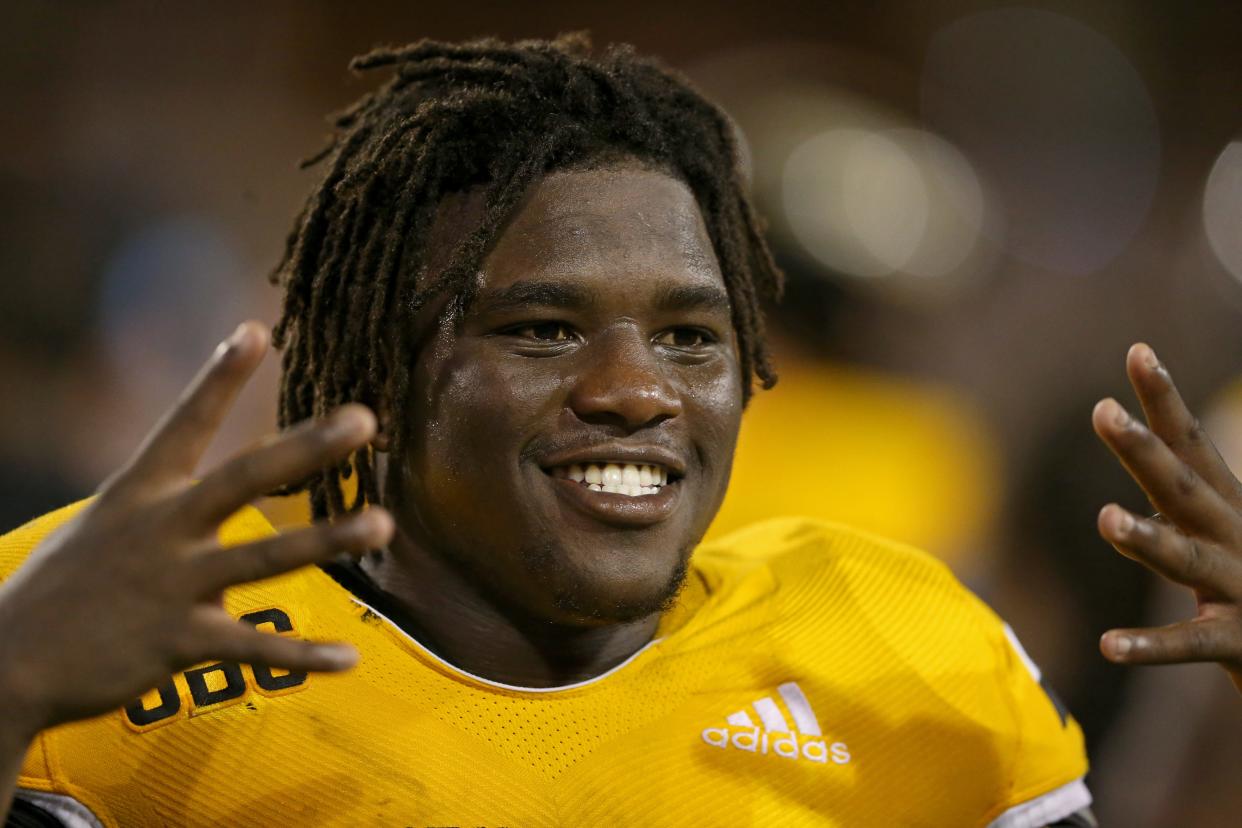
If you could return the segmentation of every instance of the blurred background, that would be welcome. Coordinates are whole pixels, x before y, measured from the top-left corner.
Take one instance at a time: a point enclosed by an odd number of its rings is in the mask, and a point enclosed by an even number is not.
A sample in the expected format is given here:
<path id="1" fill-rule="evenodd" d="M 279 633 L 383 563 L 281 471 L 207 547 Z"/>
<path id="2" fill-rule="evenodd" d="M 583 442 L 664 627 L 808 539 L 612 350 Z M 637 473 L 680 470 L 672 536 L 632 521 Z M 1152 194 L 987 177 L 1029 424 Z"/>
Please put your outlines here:
<path id="1" fill-rule="evenodd" d="M 684 71 L 736 119 L 754 194 L 789 280 L 789 299 L 771 320 L 783 382 L 751 403 L 729 497 L 714 534 L 773 513 L 801 512 L 848 522 L 931 549 L 1008 619 L 1085 727 L 1094 764 L 1090 782 L 1105 826 L 1236 826 L 1242 807 L 1242 701 L 1214 666 L 1124 672 L 1103 662 L 1095 641 L 1108 626 L 1159 623 L 1192 614 L 1191 600 L 1118 556 L 1095 533 L 1095 512 L 1108 500 L 1151 511 L 1090 430 L 1091 405 L 1107 394 L 1133 405 L 1122 362 L 1131 341 L 1151 342 L 1236 468 L 1242 463 L 1242 3 L 1090 1 L 999 5 L 977 2 L 523 3 L 244 3 L 16 2 L 0 6 L 0 94 L 6 107 L 0 157 L 0 532 L 89 492 L 126 457 L 218 341 L 247 316 L 274 321 L 280 298 L 265 280 L 313 176 L 295 165 L 322 145 L 329 115 L 369 88 L 345 70 L 349 57 L 382 43 L 478 36 L 536 37 L 589 28 L 598 44 L 627 40 Z M 212 452 L 216 460 L 269 432 L 274 421 L 275 360 L 268 360 Z M 299 503 L 267 506 L 281 523 L 300 519 Z"/>

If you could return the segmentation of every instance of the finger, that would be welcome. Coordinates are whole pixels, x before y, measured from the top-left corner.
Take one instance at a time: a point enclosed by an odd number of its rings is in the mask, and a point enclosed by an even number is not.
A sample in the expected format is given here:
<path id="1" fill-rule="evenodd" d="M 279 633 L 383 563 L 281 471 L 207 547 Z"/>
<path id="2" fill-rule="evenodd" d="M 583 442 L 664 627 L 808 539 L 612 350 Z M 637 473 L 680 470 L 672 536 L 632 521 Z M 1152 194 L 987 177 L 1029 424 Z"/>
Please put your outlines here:
<path id="1" fill-rule="evenodd" d="M 1226 554 L 1217 545 L 1183 534 L 1168 524 L 1137 516 L 1114 503 L 1102 508 L 1098 518 L 1098 531 L 1122 554 L 1138 561 L 1166 578 L 1197 589 L 1204 593 L 1218 595 L 1223 593 L 1222 585 L 1242 583 L 1242 564 L 1233 556 Z"/>
<path id="2" fill-rule="evenodd" d="M 268 332 L 260 323 L 246 321 L 219 348 L 186 389 L 177 403 L 159 422 L 138 451 L 126 470 L 119 477 L 119 481 L 165 482 L 190 476 L 229 410 L 238 393 L 260 362 L 268 347 Z"/>
<path id="3" fill-rule="evenodd" d="M 258 631 L 254 627 L 221 614 L 209 624 L 203 626 L 203 660 L 212 659 L 299 672 L 336 672 L 348 669 L 358 662 L 358 651 L 350 644 L 309 642 L 294 637 Z"/>
<path id="4" fill-rule="evenodd" d="M 393 530 L 393 521 L 385 510 L 374 507 L 364 512 L 333 523 L 322 523 L 246 545 L 211 552 L 198 557 L 190 567 L 195 593 L 200 596 L 211 596 L 230 586 L 275 576 L 309 564 L 326 561 L 342 552 L 361 552 L 382 547 L 390 540 Z"/>
<path id="5" fill-rule="evenodd" d="M 285 484 L 299 482 L 315 472 L 336 464 L 367 443 L 375 435 L 376 419 L 364 405 L 345 405 L 323 421 L 307 421 L 258 448 L 246 452 L 213 471 L 185 495 L 193 521 L 211 529 L 246 504 Z"/>
<path id="6" fill-rule="evenodd" d="M 1232 473 L 1198 420 L 1187 408 L 1168 371 L 1160 362 L 1151 348 L 1143 342 L 1131 346 L 1126 359 L 1127 373 L 1138 397 L 1151 430 L 1167 444 L 1175 454 L 1195 470 L 1205 482 L 1234 505 L 1242 505 L 1242 485 Z"/>
<path id="7" fill-rule="evenodd" d="M 1112 662 L 1132 664 L 1168 664 L 1211 661 L 1237 665 L 1242 659 L 1242 627 L 1237 620 L 1218 618 L 1214 619 L 1197 619 L 1157 628 L 1121 629 L 1110 630 L 1101 637 L 1100 648 L 1103 655 Z"/>
<path id="8" fill-rule="evenodd" d="M 1237 516 L 1232 508 L 1160 439 L 1144 425 L 1131 417 L 1115 400 L 1105 399 L 1096 405 L 1092 416 L 1094 429 L 1136 480 L 1159 511 L 1183 529 L 1216 539 L 1230 540 L 1236 531 Z"/>

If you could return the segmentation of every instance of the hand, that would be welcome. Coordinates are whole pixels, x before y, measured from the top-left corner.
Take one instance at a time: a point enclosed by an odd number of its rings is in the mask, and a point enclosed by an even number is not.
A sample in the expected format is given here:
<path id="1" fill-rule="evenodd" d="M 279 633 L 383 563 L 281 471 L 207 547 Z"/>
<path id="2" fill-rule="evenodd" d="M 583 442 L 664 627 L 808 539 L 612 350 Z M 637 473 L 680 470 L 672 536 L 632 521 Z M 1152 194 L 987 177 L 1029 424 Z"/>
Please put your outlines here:
<path id="1" fill-rule="evenodd" d="M 386 544 L 393 530 L 390 515 L 379 509 L 225 550 L 218 547 L 218 525 L 242 507 L 273 489 L 340 461 L 374 437 L 375 417 L 363 406 L 347 405 L 322 422 L 305 423 L 229 461 L 192 485 L 193 469 L 238 393 L 266 352 L 269 334 L 258 323 L 245 323 L 225 342 L 127 466 L 103 485 L 97 498 L 78 516 L 42 542 L 0 591 L 0 727 L 32 734 L 52 725 L 117 709 L 176 672 L 208 659 L 236 661 L 295 671 L 338 671 L 353 665 L 358 654 L 348 645 L 316 644 L 261 632 L 230 617 L 218 602 L 221 591 L 231 585 L 269 577 L 349 551 L 357 553 Z"/>
<path id="2" fill-rule="evenodd" d="M 1140 485 L 1159 514 L 1151 519 L 1135 515 L 1113 503 L 1102 508 L 1098 519 L 1099 533 L 1121 553 L 1138 561 L 1168 579 L 1192 588 L 1199 609 L 1195 618 L 1160 628 L 1110 630 L 1101 637 L 1101 653 L 1116 663 L 1157 664 L 1210 661 L 1219 662 L 1242 693 L 1242 487 L 1184 403 L 1167 372 L 1147 345 L 1135 344 L 1127 355 L 1126 368 L 1146 416 L 1147 427 L 1135 420 L 1113 399 L 1102 400 L 1092 412 L 1095 430 Z"/>

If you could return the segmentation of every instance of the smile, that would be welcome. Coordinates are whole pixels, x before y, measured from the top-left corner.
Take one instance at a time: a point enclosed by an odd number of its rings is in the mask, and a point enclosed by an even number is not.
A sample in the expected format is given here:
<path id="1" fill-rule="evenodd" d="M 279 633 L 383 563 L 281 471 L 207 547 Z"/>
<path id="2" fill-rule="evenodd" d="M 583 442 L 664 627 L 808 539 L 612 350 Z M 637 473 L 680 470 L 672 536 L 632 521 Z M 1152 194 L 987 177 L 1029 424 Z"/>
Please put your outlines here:
<path id="1" fill-rule="evenodd" d="M 664 465 L 627 463 L 619 461 L 613 462 L 605 461 L 554 467 L 547 471 L 553 477 L 574 482 L 594 492 L 622 495 L 630 497 L 646 497 L 658 495 L 669 482 L 669 471 Z"/>

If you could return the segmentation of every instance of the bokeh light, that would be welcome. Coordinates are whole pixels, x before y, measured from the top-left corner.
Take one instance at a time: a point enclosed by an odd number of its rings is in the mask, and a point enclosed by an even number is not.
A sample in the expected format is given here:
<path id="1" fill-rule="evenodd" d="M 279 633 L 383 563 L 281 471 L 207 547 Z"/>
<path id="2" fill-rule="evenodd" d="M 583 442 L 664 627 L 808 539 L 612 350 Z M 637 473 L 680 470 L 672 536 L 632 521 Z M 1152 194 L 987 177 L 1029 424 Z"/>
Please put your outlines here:
<path id="1" fill-rule="evenodd" d="M 817 260 L 837 271 L 860 277 L 877 277 L 899 273 L 925 277 L 948 276 L 966 260 L 975 244 L 984 220 L 983 189 L 966 158 L 944 140 L 928 132 L 911 128 L 885 129 L 843 128 L 830 130 L 806 140 L 790 154 L 783 172 L 783 208 L 795 237 Z"/>
<path id="2" fill-rule="evenodd" d="M 881 133 L 847 128 L 822 133 L 801 144 L 790 156 L 785 167 L 783 192 L 786 215 L 796 238 L 818 259 L 832 268 L 859 276 L 878 276 L 900 269 L 912 257 L 926 229 L 929 209 L 928 191 L 914 162 L 895 141 Z"/>
<path id="3" fill-rule="evenodd" d="M 973 13 L 939 30 L 929 41 L 920 92 L 925 121 L 968 154 L 997 193 L 1004 214 L 1007 246 L 1012 255 L 1040 267 L 1072 274 L 1085 274 L 1101 269 L 1127 246 L 1145 219 L 1155 191 L 1161 160 L 1159 132 L 1154 107 L 1142 78 L 1118 46 L 1082 23 L 1060 14 L 1027 8 L 1010 8 Z"/>
<path id="4" fill-rule="evenodd" d="M 1217 158 L 1207 179 L 1203 202 L 1203 220 L 1205 233 L 1213 251 L 1224 267 L 1238 280 L 1242 282 L 1242 141 L 1232 141 Z"/>

